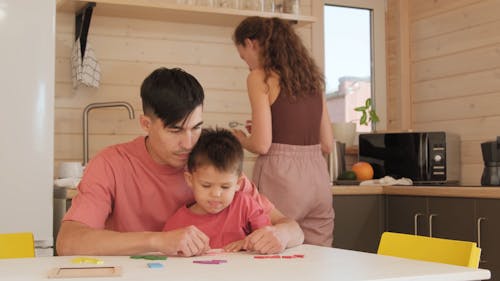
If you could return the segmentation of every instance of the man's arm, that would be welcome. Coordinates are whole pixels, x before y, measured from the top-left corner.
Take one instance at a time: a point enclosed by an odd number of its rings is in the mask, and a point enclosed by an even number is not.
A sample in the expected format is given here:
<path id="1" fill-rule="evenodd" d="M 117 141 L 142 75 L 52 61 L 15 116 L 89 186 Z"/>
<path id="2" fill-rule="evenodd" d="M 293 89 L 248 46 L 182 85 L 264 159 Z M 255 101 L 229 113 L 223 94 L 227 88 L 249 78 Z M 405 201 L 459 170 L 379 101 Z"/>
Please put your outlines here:
<path id="1" fill-rule="evenodd" d="M 58 255 L 131 255 L 152 252 L 160 252 L 166 255 L 171 255 L 190 256 L 202 254 L 209 249 L 209 240 L 207 236 L 197 228 L 192 226 L 172 231 L 164 232 L 118 232 L 107 230 L 95 229 L 81 223 L 73 221 L 64 221 L 58 234 L 56 247 Z"/>

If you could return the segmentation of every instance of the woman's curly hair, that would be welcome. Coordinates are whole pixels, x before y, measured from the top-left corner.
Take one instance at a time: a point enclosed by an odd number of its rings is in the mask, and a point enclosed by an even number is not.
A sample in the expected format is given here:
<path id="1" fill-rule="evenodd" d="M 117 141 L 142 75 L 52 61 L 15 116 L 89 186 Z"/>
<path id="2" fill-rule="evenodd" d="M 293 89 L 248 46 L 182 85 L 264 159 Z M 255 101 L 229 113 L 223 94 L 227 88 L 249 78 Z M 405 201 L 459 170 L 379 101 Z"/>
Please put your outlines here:
<path id="1" fill-rule="evenodd" d="M 323 92 L 325 83 L 323 75 L 289 22 L 276 18 L 249 17 L 242 21 L 235 30 L 233 36 L 233 40 L 236 45 L 245 45 L 245 39 L 257 40 L 261 50 L 260 57 L 265 73 L 265 80 L 266 84 L 272 72 L 278 73 L 280 79 L 279 83 L 282 92 L 294 100 L 302 96 L 319 94 Z"/>

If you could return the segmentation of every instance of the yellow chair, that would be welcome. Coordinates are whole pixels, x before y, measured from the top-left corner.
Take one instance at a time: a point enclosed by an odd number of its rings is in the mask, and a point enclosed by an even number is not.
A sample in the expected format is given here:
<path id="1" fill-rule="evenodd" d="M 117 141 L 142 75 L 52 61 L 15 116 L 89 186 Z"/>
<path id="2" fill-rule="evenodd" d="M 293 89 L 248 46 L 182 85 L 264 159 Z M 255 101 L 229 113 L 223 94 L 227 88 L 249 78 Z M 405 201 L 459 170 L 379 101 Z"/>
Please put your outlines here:
<path id="1" fill-rule="evenodd" d="M 11 258 L 20 258 L 33 257 L 35 256 L 34 245 L 34 238 L 32 233 L 9 233 L 5 234 L 0 234 L 0 259 Z"/>
<path id="2" fill-rule="evenodd" d="M 475 242 L 471 242 L 438 238 L 408 234 L 395 233 L 391 232 L 384 232 L 379 243 L 378 254 L 426 261 L 478 268 L 481 249 L 477 247 Z"/>

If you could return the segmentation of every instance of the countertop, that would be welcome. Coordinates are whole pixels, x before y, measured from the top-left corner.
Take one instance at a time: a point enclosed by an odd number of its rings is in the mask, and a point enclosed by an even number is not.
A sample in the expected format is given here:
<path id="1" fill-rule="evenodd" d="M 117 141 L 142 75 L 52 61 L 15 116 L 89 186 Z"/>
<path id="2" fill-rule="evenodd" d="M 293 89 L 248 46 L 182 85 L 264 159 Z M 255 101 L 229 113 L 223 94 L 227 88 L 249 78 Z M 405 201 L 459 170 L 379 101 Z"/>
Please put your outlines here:
<path id="1" fill-rule="evenodd" d="M 478 198 L 483 198 L 500 199 L 500 187 L 488 187 L 456 186 L 379 186 L 335 185 L 331 187 L 332 194 L 335 196 L 350 195 L 397 195 L 420 196 L 453 197 Z M 71 199 L 79 192 L 74 188 L 54 188 L 54 197 L 62 199 Z"/>
<path id="2" fill-rule="evenodd" d="M 479 198 L 487 198 L 500 199 L 500 187 L 488 187 L 456 186 L 356 186 L 352 185 L 346 186 L 334 185 L 331 188 L 333 196 L 342 195 L 397 195 L 420 196 L 454 197 Z"/>

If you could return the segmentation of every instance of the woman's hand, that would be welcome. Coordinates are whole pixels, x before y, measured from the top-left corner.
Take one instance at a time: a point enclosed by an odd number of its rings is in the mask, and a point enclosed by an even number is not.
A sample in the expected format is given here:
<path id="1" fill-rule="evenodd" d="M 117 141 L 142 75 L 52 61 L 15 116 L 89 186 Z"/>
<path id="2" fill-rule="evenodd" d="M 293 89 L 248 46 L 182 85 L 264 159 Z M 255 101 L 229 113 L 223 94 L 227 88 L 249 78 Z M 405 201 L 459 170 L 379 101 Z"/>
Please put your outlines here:
<path id="1" fill-rule="evenodd" d="M 242 130 L 238 129 L 234 129 L 233 128 L 232 133 L 238 140 L 242 145 L 244 147 L 245 147 L 245 143 L 248 138 L 248 137 Z"/>

